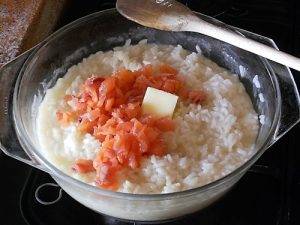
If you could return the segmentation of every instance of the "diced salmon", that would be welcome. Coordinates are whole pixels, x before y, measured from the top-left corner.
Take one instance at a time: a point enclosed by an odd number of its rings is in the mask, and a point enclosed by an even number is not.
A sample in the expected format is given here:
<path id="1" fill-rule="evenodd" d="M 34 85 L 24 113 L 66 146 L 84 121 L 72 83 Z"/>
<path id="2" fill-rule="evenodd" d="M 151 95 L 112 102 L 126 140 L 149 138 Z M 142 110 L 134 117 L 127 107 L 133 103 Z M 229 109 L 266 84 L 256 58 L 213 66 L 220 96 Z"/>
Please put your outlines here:
<path id="1" fill-rule="evenodd" d="M 97 120 L 102 114 L 101 115 L 101 110 L 99 108 L 95 108 L 97 109 L 94 109 L 86 113 L 87 117 L 88 120 L 93 121 Z"/>
<path id="2" fill-rule="evenodd" d="M 93 75 L 92 76 L 88 78 L 85 82 L 85 85 L 88 86 L 96 88 L 98 88 L 100 85 L 105 79 L 102 77 L 97 76 Z"/>
<path id="3" fill-rule="evenodd" d="M 153 144 L 150 149 L 150 153 L 149 155 L 163 156 L 165 154 L 166 148 L 164 142 L 162 140 L 158 139 L 159 140 L 156 140 Z"/>
<path id="4" fill-rule="evenodd" d="M 119 185 L 117 177 L 116 178 L 117 172 L 117 168 L 112 167 L 110 163 L 108 162 L 106 163 L 101 163 L 98 168 L 97 171 L 97 177 L 95 181 L 96 184 L 101 187 L 110 190 L 115 190 L 117 189 Z"/>
<path id="5" fill-rule="evenodd" d="M 159 66 L 159 71 L 162 73 L 166 73 L 175 75 L 179 72 L 177 70 L 170 66 L 166 64 L 163 64 Z"/>
<path id="6" fill-rule="evenodd" d="M 135 81 L 136 77 L 136 73 L 133 72 L 129 70 L 124 69 L 115 73 L 114 76 L 117 77 L 119 86 L 122 89 L 120 90 L 128 91 L 132 86 Z"/>
<path id="7" fill-rule="evenodd" d="M 78 159 L 72 167 L 72 168 L 75 172 L 82 173 L 87 173 L 95 171 L 95 168 L 93 166 L 93 161 L 91 160 L 82 159 Z"/>
<path id="8" fill-rule="evenodd" d="M 142 112 L 142 111 L 141 107 L 139 103 L 129 103 L 125 106 L 125 110 L 124 108 L 128 121 L 129 120 L 133 118 L 139 118 Z"/>
<path id="9" fill-rule="evenodd" d="M 80 120 L 82 121 L 78 124 L 78 128 L 80 132 L 85 133 L 90 133 L 92 134 L 94 130 L 94 128 L 97 124 L 97 121 L 95 121 L 97 120 L 91 121 L 87 119 L 83 119 L 85 120 Z"/>
<path id="10" fill-rule="evenodd" d="M 107 77 L 101 84 L 100 89 L 100 93 L 106 95 L 112 92 L 113 92 L 113 91 L 116 86 L 116 78 L 111 76 L 109 77 Z"/>
<path id="11" fill-rule="evenodd" d="M 98 118 L 97 125 L 102 126 L 111 118 L 105 114 L 100 114 Z"/>
<path id="12" fill-rule="evenodd" d="M 62 126 L 66 126 L 71 122 L 73 121 L 75 116 L 74 113 L 70 112 L 65 112 L 57 111 L 56 113 L 56 117 L 58 121 Z"/>
<path id="13" fill-rule="evenodd" d="M 105 110 L 107 111 L 111 111 L 113 107 L 115 100 L 114 98 L 110 98 L 106 100 L 105 105 Z"/>
<path id="14" fill-rule="evenodd" d="M 132 119 L 131 120 L 132 124 L 133 123 L 132 133 L 136 135 L 144 128 L 144 126 L 140 121 L 135 118 L 134 118 Z"/>
<path id="15" fill-rule="evenodd" d="M 164 117 L 162 118 L 158 118 L 160 119 L 156 120 L 155 124 L 158 129 L 163 132 L 165 132 L 174 131 L 175 129 L 175 125 L 172 119 Z"/>
<path id="16" fill-rule="evenodd" d="M 146 92 L 147 87 L 154 87 L 153 82 L 150 81 L 146 76 L 142 74 L 143 75 L 138 76 L 134 83 L 133 87 L 138 93 L 139 94 L 144 94 L 145 90 Z"/>
<path id="17" fill-rule="evenodd" d="M 188 97 L 187 97 L 189 101 L 193 103 L 198 104 L 202 102 L 206 99 L 206 97 L 205 93 L 201 91 L 197 91 L 193 90 L 194 91 L 190 91 L 188 94 Z"/>
<path id="18" fill-rule="evenodd" d="M 138 70 L 138 74 L 141 75 L 145 75 L 143 76 L 149 77 L 153 75 L 153 68 L 151 64 L 147 64 L 149 65 L 146 65 L 140 69 Z"/>
<path id="19" fill-rule="evenodd" d="M 155 141 L 160 135 L 160 132 L 156 129 L 154 127 L 148 126 L 141 132 L 143 132 L 147 139 L 150 143 Z"/>
<path id="20" fill-rule="evenodd" d="M 118 124 L 116 128 L 117 132 L 122 131 L 128 132 L 128 133 L 132 130 L 133 126 L 134 125 L 130 122 L 122 122 Z"/>
<path id="21" fill-rule="evenodd" d="M 172 119 L 168 118 L 156 118 L 151 115 L 143 115 L 141 108 L 144 95 L 148 87 L 153 87 L 171 93 L 178 95 L 182 100 L 197 104 L 202 103 L 206 98 L 205 93 L 201 91 L 189 90 L 186 88 L 176 69 L 166 64 L 162 64 L 155 71 L 152 65 L 147 65 L 136 71 L 122 69 L 116 72 L 112 76 L 102 77 L 98 77 L 93 75 L 86 80 L 76 95 L 66 95 L 63 100 L 70 106 L 71 110 L 65 112 L 57 111 L 56 116 L 61 126 L 67 126 L 69 123 L 78 121 L 78 128 L 81 133 L 89 133 L 102 143 L 101 149 L 93 161 L 81 159 L 76 161 L 72 168 L 79 173 L 84 173 L 91 172 L 96 170 L 97 174 L 95 182 L 100 187 L 111 190 L 117 190 L 119 183 L 119 176 L 124 168 L 135 169 L 139 167 L 143 157 L 148 157 L 152 155 L 163 156 L 166 152 L 167 148 L 163 138 L 163 132 L 170 132 L 175 130 L 175 125 Z"/>

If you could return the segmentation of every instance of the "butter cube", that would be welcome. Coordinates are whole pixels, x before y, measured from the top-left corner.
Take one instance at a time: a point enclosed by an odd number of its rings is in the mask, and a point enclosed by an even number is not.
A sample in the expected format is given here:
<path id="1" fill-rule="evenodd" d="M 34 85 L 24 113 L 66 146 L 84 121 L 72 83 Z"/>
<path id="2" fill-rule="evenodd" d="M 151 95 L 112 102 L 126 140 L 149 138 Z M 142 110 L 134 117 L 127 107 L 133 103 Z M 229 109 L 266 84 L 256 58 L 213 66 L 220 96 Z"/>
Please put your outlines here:
<path id="1" fill-rule="evenodd" d="M 142 105 L 142 110 L 144 114 L 148 114 L 157 116 L 158 117 L 172 117 L 173 113 L 175 109 L 178 98 L 176 95 L 160 90 L 150 87 L 148 87 L 145 94 Z"/>

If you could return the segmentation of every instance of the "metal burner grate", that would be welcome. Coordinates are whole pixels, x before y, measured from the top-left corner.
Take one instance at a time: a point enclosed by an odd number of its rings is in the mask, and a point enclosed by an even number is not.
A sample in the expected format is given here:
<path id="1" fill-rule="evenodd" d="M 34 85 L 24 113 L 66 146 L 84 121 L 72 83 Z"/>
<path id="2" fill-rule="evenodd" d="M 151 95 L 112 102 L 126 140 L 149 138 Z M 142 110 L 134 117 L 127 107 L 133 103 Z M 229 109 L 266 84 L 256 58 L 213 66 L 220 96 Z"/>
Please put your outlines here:
<path id="1" fill-rule="evenodd" d="M 278 178 L 277 174 L 268 166 L 256 165 L 252 169 L 238 184 L 230 193 L 218 202 L 203 211 L 182 218 L 174 221 L 162 223 L 166 225 L 183 225 L 181 224 L 194 225 L 199 224 L 200 220 L 202 225 L 245 225 L 260 224 L 267 225 L 276 224 L 282 215 L 282 204 L 284 200 L 282 198 L 282 180 Z M 31 225 L 47 224 L 78 225 L 100 225 L 119 225 L 134 224 L 98 214 L 81 205 L 75 201 L 64 192 L 59 200 L 58 197 L 59 189 L 48 186 L 43 193 L 39 193 L 39 200 L 36 199 L 36 190 L 47 184 L 56 183 L 49 175 L 33 169 L 22 191 L 20 206 L 25 220 Z M 44 204 L 49 202 L 53 202 L 53 204 Z"/>

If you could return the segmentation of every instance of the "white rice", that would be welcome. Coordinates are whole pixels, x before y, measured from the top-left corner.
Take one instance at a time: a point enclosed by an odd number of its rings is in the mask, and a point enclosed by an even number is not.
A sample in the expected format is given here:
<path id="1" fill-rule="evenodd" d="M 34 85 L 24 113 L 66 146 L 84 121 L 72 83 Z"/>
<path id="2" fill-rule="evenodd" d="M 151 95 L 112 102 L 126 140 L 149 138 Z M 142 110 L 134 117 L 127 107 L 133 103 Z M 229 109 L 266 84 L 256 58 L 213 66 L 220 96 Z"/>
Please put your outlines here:
<path id="1" fill-rule="evenodd" d="M 163 157 L 152 156 L 143 160 L 141 168 L 134 170 L 129 170 L 124 172 L 119 191 L 131 193 L 162 193 L 175 192 L 201 186 L 217 179 L 231 172 L 249 159 L 254 152 L 254 144 L 258 131 L 258 116 L 254 110 L 250 99 L 237 76 L 220 67 L 213 62 L 201 55 L 201 49 L 197 46 L 197 53 L 184 50 L 181 46 L 172 46 L 149 44 L 144 40 L 137 45 L 130 45 L 130 41 L 126 42 L 125 46 L 116 48 L 112 51 L 104 52 L 98 52 L 84 59 L 77 65 L 72 66 L 63 78 L 59 79 L 54 87 L 48 90 L 44 99 L 40 106 L 37 121 L 38 137 L 41 150 L 46 157 L 55 165 L 68 174 L 92 185 L 96 173 L 82 174 L 73 173 L 71 166 L 77 158 L 93 159 L 102 144 L 89 134 L 84 135 L 77 132 L 75 123 L 66 128 L 61 128 L 56 119 L 55 111 L 59 108 L 65 107 L 62 99 L 66 94 L 75 93 L 82 82 L 92 74 L 101 75 L 109 74 L 123 67 L 132 70 L 137 70 L 142 66 L 150 63 L 155 66 L 165 62 L 178 70 L 184 77 L 186 84 L 193 89 L 202 89 L 208 94 L 208 102 L 204 105 L 187 105 L 179 101 L 174 116 L 176 131 L 165 135 L 168 146 L 168 154 Z"/>

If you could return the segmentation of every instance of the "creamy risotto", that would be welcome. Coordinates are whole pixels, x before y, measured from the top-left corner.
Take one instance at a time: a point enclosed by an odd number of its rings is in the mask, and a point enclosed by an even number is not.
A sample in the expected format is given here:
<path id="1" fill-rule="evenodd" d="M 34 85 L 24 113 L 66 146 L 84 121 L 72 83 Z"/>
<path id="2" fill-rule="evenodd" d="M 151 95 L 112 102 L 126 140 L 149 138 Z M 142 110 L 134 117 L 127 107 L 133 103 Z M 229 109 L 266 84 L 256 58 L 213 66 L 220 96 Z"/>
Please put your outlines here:
<path id="1" fill-rule="evenodd" d="M 136 45 L 130 45 L 130 41 L 126 42 L 125 46 L 115 48 L 111 51 L 105 52 L 98 52 L 84 59 L 77 65 L 72 66 L 63 78 L 59 79 L 54 87 L 48 90 L 43 101 L 40 106 L 37 121 L 38 137 L 41 151 L 53 164 L 69 175 L 95 186 L 94 180 L 97 172 L 79 173 L 71 169 L 76 160 L 81 159 L 93 160 L 101 149 L 101 142 L 91 134 L 78 131 L 76 122 L 71 123 L 66 126 L 61 126 L 57 119 L 56 112 L 66 107 L 63 99 L 67 95 L 76 94 L 86 79 L 92 75 L 103 76 L 114 73 L 123 67 L 134 72 L 149 63 L 155 67 L 163 63 L 170 65 L 178 71 L 187 87 L 195 90 L 200 89 L 206 93 L 206 100 L 204 104 L 185 103 L 179 98 L 173 117 L 176 127 L 174 131 L 165 133 L 163 137 L 167 146 L 167 152 L 162 156 L 153 155 L 143 158 L 140 167 L 133 169 L 127 169 L 123 171 L 117 191 L 131 193 L 164 193 L 175 192 L 202 186 L 226 175 L 248 160 L 255 153 L 254 144 L 258 131 L 258 116 L 254 110 L 250 99 L 237 75 L 232 74 L 201 55 L 201 50 L 197 46 L 194 52 L 185 51 L 180 45 L 174 46 L 148 44 L 145 40 Z"/>

